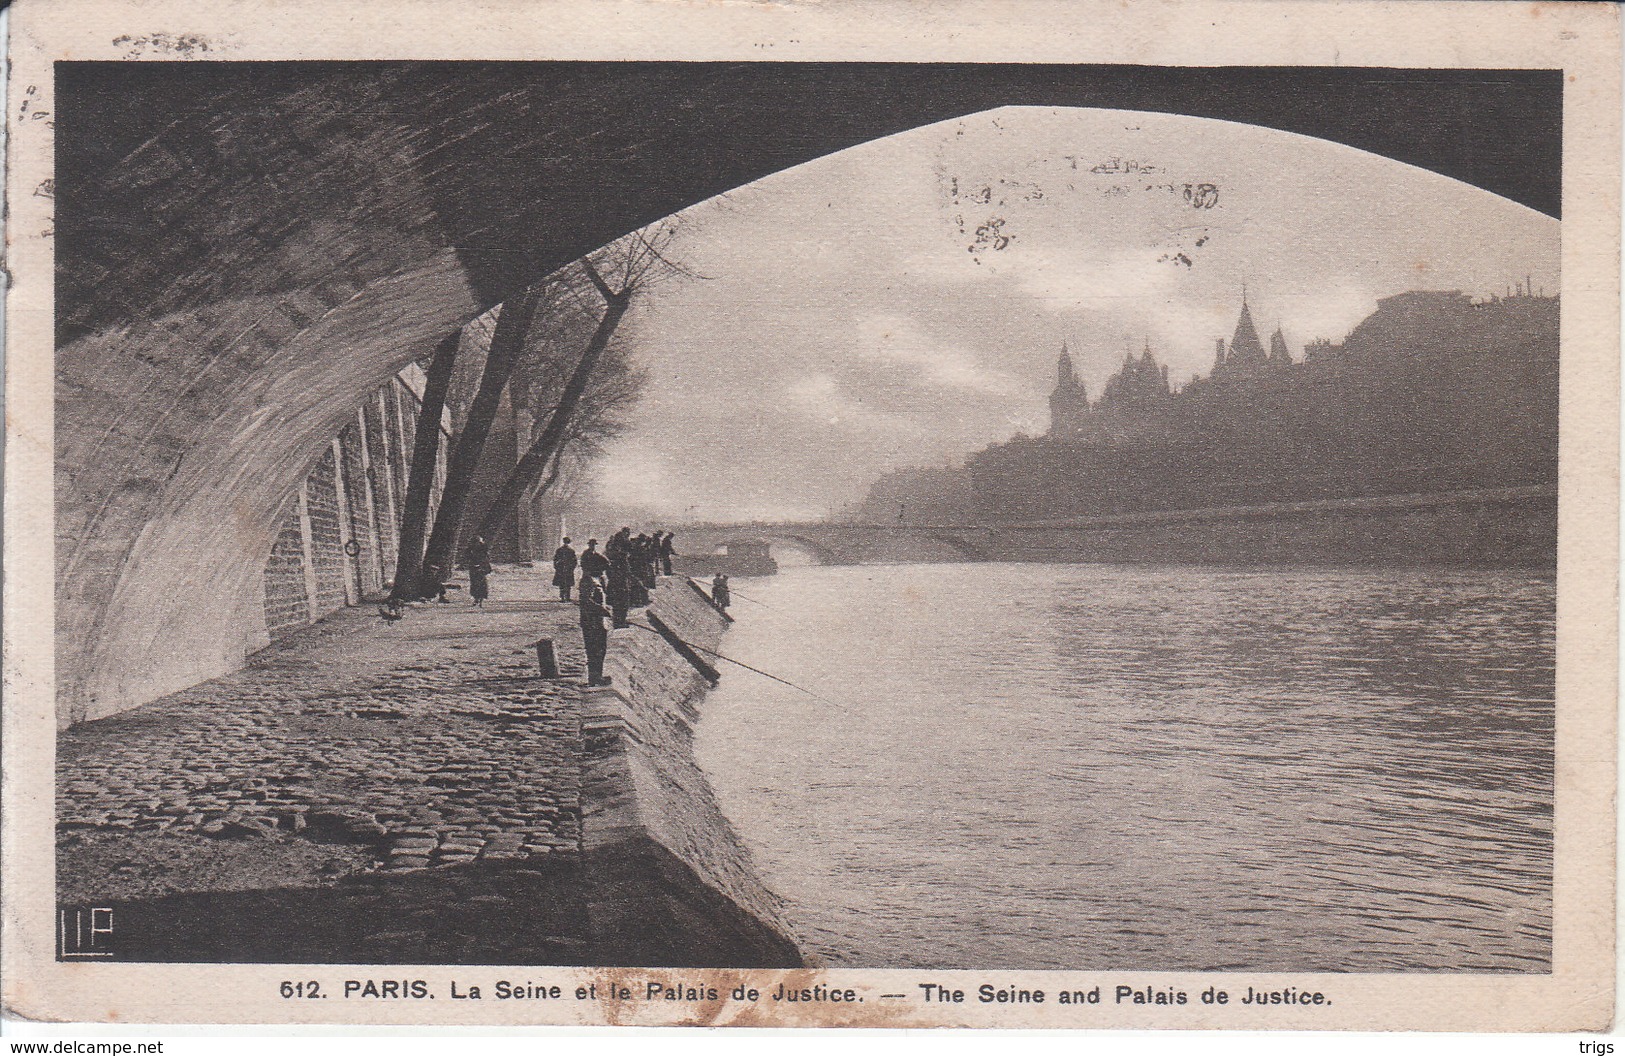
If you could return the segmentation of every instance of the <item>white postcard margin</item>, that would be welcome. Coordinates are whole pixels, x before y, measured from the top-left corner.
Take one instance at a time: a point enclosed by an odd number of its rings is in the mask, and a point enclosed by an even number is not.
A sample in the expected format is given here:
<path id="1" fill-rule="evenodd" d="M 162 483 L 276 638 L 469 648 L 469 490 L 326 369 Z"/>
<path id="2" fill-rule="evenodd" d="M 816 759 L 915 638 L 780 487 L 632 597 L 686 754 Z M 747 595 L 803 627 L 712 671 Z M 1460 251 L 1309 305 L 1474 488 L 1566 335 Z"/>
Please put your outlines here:
<path id="1" fill-rule="evenodd" d="M 887 0 L 865 4 L 400 0 L 152 0 L 21 0 L 11 11 L 7 178 L 8 250 L 5 527 L 3 912 L 4 1002 L 10 1015 L 70 1022 L 564 1024 L 744 1023 L 785 1025 L 1454 1030 L 1605 1030 L 1613 1017 L 1618 534 L 1620 67 L 1619 10 L 1607 4 L 1280 0 L 1113 3 L 992 0 L 927 5 Z M 1178 66 L 1341 66 L 1432 68 L 1561 68 L 1564 72 L 1561 443 L 1554 971 L 1549 975 L 1070 972 L 754 971 L 59 963 L 54 957 L 52 423 L 52 200 L 36 191 L 53 172 L 50 91 L 53 60 L 172 61 L 185 58 L 218 61 L 281 59 L 626 59 L 1115 63 Z M 910 991 L 921 981 L 1079 988 L 1124 983 L 1188 991 L 1188 1006 L 932 1005 L 798 1005 L 787 1011 L 726 1001 L 715 1007 L 663 1002 L 297 1002 L 279 996 L 282 980 L 421 977 L 444 995 L 451 985 L 540 978 L 566 987 L 657 979 L 770 988 L 782 981 Z M 1246 986 L 1324 990 L 1331 1004 L 1249 1009 L 1198 1003 L 1202 989 Z"/>

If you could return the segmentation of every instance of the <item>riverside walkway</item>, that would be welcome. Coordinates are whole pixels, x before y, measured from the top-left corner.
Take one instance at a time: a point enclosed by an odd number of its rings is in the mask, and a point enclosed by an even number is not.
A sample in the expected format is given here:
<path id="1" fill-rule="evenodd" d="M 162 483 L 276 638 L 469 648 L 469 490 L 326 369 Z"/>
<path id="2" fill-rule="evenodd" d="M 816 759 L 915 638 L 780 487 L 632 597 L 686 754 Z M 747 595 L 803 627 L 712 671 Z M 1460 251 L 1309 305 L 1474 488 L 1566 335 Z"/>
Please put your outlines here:
<path id="1" fill-rule="evenodd" d="M 313 959 L 537 960 L 568 964 L 581 940 L 571 914 L 581 847 L 582 728 L 580 710 L 584 664 L 575 606 L 551 600 L 550 571 L 500 567 L 492 578 L 494 600 L 477 610 L 464 601 L 416 606 L 398 623 L 385 623 L 371 606 L 344 610 L 256 655 L 245 669 L 116 716 L 63 731 L 58 746 L 58 885 L 62 904 L 118 905 L 121 952 L 150 959 Z M 541 680 L 532 643 L 539 637 L 554 638 L 563 680 Z"/>

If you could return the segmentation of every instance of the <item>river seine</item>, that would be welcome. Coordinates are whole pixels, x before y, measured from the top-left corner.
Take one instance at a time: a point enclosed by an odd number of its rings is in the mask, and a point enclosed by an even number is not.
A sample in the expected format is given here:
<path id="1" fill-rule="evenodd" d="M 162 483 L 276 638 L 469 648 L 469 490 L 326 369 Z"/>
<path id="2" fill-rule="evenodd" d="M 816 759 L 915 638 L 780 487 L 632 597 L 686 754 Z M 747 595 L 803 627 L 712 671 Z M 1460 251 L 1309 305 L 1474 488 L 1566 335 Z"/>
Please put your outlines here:
<path id="1" fill-rule="evenodd" d="M 1554 581 L 1540 573 L 1457 571 L 1261 571 L 1081 565 L 927 564 L 788 568 L 775 577 L 739 580 L 723 653 L 815 690 L 820 700 L 725 663 L 723 683 L 704 700 L 696 750 L 723 806 L 810 957 L 838 966 L 1309 971 L 1548 971 L 1550 966 L 1554 703 Z"/>

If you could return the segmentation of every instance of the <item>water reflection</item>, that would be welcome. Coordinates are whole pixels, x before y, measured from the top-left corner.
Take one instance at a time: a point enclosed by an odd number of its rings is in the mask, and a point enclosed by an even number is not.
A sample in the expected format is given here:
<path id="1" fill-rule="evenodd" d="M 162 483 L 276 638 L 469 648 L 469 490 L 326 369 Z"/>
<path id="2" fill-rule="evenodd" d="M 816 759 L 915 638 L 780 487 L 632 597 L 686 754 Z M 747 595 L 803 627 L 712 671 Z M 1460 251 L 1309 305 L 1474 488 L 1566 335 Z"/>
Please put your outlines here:
<path id="1" fill-rule="evenodd" d="M 701 760 L 770 885 L 785 896 L 806 948 L 827 963 L 856 966 L 1171 969 L 1548 971 L 1550 955 L 1555 595 L 1550 577 L 1503 572 L 1279 572 L 1018 565 L 917 565 L 790 569 L 774 578 L 736 582 L 748 596 L 723 646 L 733 656 L 812 687 L 838 707 L 734 670 L 706 703 L 698 739 Z"/>

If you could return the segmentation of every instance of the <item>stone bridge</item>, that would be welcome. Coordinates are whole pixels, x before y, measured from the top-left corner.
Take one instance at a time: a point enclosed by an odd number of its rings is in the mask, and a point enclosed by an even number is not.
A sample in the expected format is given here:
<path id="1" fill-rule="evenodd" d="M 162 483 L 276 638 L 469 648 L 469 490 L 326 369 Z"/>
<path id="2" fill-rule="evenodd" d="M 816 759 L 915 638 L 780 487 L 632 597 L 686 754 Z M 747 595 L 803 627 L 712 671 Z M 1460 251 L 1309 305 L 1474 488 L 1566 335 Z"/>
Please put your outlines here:
<path id="1" fill-rule="evenodd" d="M 1005 63 L 618 62 L 59 62 L 52 99 L 55 151 L 54 208 L 55 371 L 23 370 L 6 382 L 20 404 L 56 399 L 50 451 L 33 439 L 8 449 L 8 467 L 19 479 L 55 479 L 54 525 L 41 515 L 25 529 L 34 538 L 54 534 L 55 572 L 24 562 L 7 586 L 21 597 L 55 597 L 54 678 L 61 724 L 112 714 L 233 669 L 268 639 L 266 570 L 295 509 L 307 520 L 301 482 L 320 474 L 341 511 L 335 480 L 360 481 L 376 464 L 340 432 L 393 448 L 401 433 L 371 425 L 376 393 L 489 309 L 571 261 L 656 220 L 783 170 L 883 137 L 1004 106 L 1111 107 L 1247 122 L 1344 143 L 1465 180 L 1555 214 L 1561 186 L 1554 171 L 1536 179 L 1477 162 L 1489 142 L 1520 158 L 1542 134 L 1541 108 L 1525 104 L 1546 73 L 1505 74 L 1489 88 L 1446 71 L 1403 71 L 1372 85 L 1335 70 L 1168 70 L 1154 77 L 1120 67 Z M 816 552 L 859 560 L 1077 552 L 1070 530 L 1019 532 L 849 526 L 784 526 Z M 1433 136 L 1424 108 L 1448 105 L 1466 124 L 1461 135 Z M 1393 117 L 1375 134 L 1365 115 L 1379 110 Z M 318 582 L 309 593 L 344 597 L 342 587 Z M 18 360 L 43 365 L 45 348 L 30 347 Z M 1430 92 L 1407 92 L 1406 80 L 1428 81 Z"/>
<path id="2" fill-rule="evenodd" d="M 779 548 L 798 548 L 827 565 L 931 561 L 1178 562 L 1231 564 L 1382 565 L 1458 565 L 1480 567 L 1547 567 L 1555 550 L 1557 503 L 1555 487 L 1522 487 L 1131 514 L 1032 524 L 961 525 L 837 522 L 698 524 L 675 529 L 678 550 L 687 556 L 710 552 L 731 542 L 759 540 Z"/>

